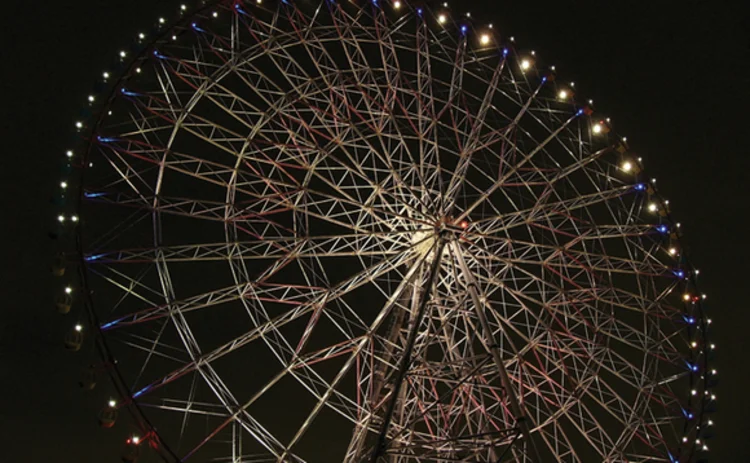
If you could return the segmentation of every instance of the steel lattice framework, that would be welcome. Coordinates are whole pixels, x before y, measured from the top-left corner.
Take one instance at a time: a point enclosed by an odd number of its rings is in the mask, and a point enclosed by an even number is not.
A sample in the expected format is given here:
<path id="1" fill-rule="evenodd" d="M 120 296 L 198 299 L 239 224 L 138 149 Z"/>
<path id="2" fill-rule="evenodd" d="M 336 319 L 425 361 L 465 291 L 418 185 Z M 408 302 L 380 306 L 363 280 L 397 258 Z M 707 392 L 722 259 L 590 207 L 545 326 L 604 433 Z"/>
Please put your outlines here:
<path id="1" fill-rule="evenodd" d="M 155 452 L 170 461 L 281 462 L 593 462 L 691 462 L 705 402 L 705 326 L 688 262 L 666 250 L 677 235 L 663 204 L 638 167 L 623 169 L 623 162 L 634 162 L 620 138 L 593 129 L 589 110 L 561 97 L 559 82 L 493 35 L 484 38 L 424 6 L 324 1 L 316 2 L 215 2 L 174 23 L 137 58 L 119 81 L 93 129 L 82 180 L 80 239 L 89 312 L 100 333 L 99 346 L 114 368 L 121 406 L 130 408 Z"/>

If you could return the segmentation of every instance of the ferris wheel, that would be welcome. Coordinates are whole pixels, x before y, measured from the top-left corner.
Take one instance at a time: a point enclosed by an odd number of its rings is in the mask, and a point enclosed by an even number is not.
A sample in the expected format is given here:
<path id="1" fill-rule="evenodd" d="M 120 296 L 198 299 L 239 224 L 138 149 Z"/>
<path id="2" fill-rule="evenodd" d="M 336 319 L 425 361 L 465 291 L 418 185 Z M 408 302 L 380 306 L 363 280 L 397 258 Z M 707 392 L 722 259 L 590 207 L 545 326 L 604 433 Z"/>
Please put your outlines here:
<path id="1" fill-rule="evenodd" d="M 77 244 L 57 260 L 53 271 L 66 281 L 57 310 L 81 316 L 65 343 L 73 351 L 92 345 L 101 356 L 81 383 L 92 390 L 99 370 L 112 377 L 113 393 L 103 398 L 102 425 L 127 432 L 124 460 L 156 459 L 172 462 L 688 462 L 705 458 L 715 404 L 709 323 L 694 270 L 680 245 L 680 230 L 637 156 L 607 119 L 531 51 L 442 3 L 413 5 L 405 1 L 256 1 L 211 1 L 139 35 L 137 46 L 121 53 L 122 69 L 102 74 L 108 91 L 88 97 L 96 117 L 76 123 L 84 143 L 66 156 L 74 171 L 60 186 L 79 193 L 57 218 Z"/>

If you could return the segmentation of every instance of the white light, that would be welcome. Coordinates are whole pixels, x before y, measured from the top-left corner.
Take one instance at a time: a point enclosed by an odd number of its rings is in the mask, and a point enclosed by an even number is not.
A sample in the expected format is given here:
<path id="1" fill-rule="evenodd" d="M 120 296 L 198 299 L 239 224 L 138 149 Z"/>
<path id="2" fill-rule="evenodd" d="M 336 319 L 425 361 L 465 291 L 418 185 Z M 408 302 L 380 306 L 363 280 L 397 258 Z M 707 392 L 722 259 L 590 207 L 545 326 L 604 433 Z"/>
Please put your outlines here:
<path id="1" fill-rule="evenodd" d="M 708 420 L 707 424 L 710 426 L 714 425 L 713 424 L 713 421 L 712 420 Z"/>
<path id="2" fill-rule="evenodd" d="M 707 319 L 707 323 L 710 324 L 712 323 L 712 319 L 708 318 L 710 319 Z"/>
<path id="3" fill-rule="evenodd" d="M 103 77 L 104 79 L 108 79 L 110 75 L 107 71 L 103 72 Z"/>
<path id="4" fill-rule="evenodd" d="M 696 346 L 697 348 L 697 343 L 698 342 L 694 341 L 691 343 L 691 347 L 695 348 Z"/>
<path id="5" fill-rule="evenodd" d="M 648 206 L 648 210 L 652 212 L 656 212 L 658 208 L 658 206 L 654 203 L 650 203 Z"/>
<path id="6" fill-rule="evenodd" d="M 694 397 L 697 393 L 697 392 L 694 388 L 691 392 L 691 393 Z"/>
<path id="7" fill-rule="evenodd" d="M 256 0 L 257 5 L 258 4 L 261 4 L 262 2 L 262 0 Z"/>
<path id="8" fill-rule="evenodd" d="M 624 162 L 622 166 L 622 170 L 626 172 L 630 172 L 632 170 L 633 166 L 631 162 L 627 161 L 625 162 Z"/>
<path id="9" fill-rule="evenodd" d="M 83 127 L 83 123 L 79 121 L 75 123 L 75 126 L 79 129 L 81 129 Z"/>
<path id="10" fill-rule="evenodd" d="M 173 35 L 172 38 L 173 41 L 176 41 L 177 40 L 177 36 L 175 35 Z"/>
<path id="11" fill-rule="evenodd" d="M 685 442 L 689 441 L 688 440 L 688 439 L 687 437 L 683 437 L 682 441 Z"/>
<path id="12" fill-rule="evenodd" d="M 491 39 L 489 34 L 483 34 L 480 39 L 481 44 L 483 45 L 487 45 L 490 43 Z"/>
<path id="13" fill-rule="evenodd" d="M 556 71 L 556 66 L 552 65 L 550 68 L 552 71 Z"/>
<path id="14" fill-rule="evenodd" d="M 532 50 L 530 54 L 533 56 L 535 56 L 535 51 Z"/>
<path id="15" fill-rule="evenodd" d="M 59 215 L 58 217 L 58 221 L 62 223 L 65 221 L 65 217 L 63 215 Z"/>
<path id="16" fill-rule="evenodd" d="M 133 444 L 137 444 L 136 445 L 140 442 L 140 438 L 137 436 L 133 436 L 132 439 Z"/>
<path id="17" fill-rule="evenodd" d="M 78 217 L 74 215 L 74 216 L 71 217 L 71 220 L 74 222 L 78 222 Z"/>
<path id="18" fill-rule="evenodd" d="M 165 19 L 163 18 L 159 18 L 159 22 L 160 24 L 164 24 L 165 23 Z"/>
<path id="19" fill-rule="evenodd" d="M 515 38 L 512 36 L 508 39 L 512 42 L 515 42 Z"/>
<path id="20" fill-rule="evenodd" d="M 523 71 L 528 70 L 531 66 L 531 62 L 527 59 L 523 59 L 521 62 L 521 67 Z"/>
<path id="21" fill-rule="evenodd" d="M 143 33 L 139 33 L 139 38 L 142 39 L 140 40 L 145 39 L 145 34 Z"/>
<path id="22" fill-rule="evenodd" d="M 67 294 L 71 294 L 72 292 L 72 288 L 70 287 L 66 287 L 65 289 L 65 293 Z"/>
<path id="23" fill-rule="evenodd" d="M 493 27 L 494 27 L 492 23 L 491 23 L 487 26 L 491 29 L 493 29 Z"/>
<path id="24" fill-rule="evenodd" d="M 558 94 L 558 98 L 562 100 L 563 100 L 567 99 L 568 95 L 568 92 L 565 90 L 560 90 Z"/>
<path id="25" fill-rule="evenodd" d="M 88 97 L 88 101 L 93 103 L 95 101 L 95 97 L 92 95 L 91 95 Z"/>
<path id="26" fill-rule="evenodd" d="M 108 402 L 108 406 L 111 408 L 117 407 L 116 406 L 116 402 L 115 400 L 111 400 Z"/>
<path id="27" fill-rule="evenodd" d="M 669 254 L 674 256 L 675 255 L 677 254 L 677 249 L 673 247 L 669 249 Z"/>
<path id="28" fill-rule="evenodd" d="M 126 56 L 126 52 L 124 51 L 120 51 L 120 56 L 121 58 L 125 58 Z"/>
<path id="29" fill-rule="evenodd" d="M 603 129 L 601 124 L 597 123 L 592 127 L 593 132 L 596 134 L 597 134 L 601 133 Z"/>
<path id="30" fill-rule="evenodd" d="M 702 450 L 707 451 L 708 449 L 707 445 L 704 444 L 702 448 Z"/>
<path id="31" fill-rule="evenodd" d="M 445 24 L 447 21 L 447 16 L 444 14 L 440 14 L 438 17 L 438 22 L 441 24 Z"/>
<path id="32" fill-rule="evenodd" d="M 67 188 L 68 185 L 67 182 L 63 181 L 60 185 L 63 189 Z"/>
<path id="33" fill-rule="evenodd" d="M 398 10 L 399 9 L 401 8 L 401 2 L 397 0 L 393 3 L 393 7 Z"/>
<path id="34" fill-rule="evenodd" d="M 716 395 L 712 394 L 711 396 L 711 400 L 716 400 Z"/>
<path id="35" fill-rule="evenodd" d="M 570 86 L 573 87 L 575 86 L 575 82 L 570 82 Z"/>
<path id="36" fill-rule="evenodd" d="M 448 2 L 444 2 L 443 5 L 443 6 L 447 8 L 448 6 Z"/>
<path id="37" fill-rule="evenodd" d="M 73 152 L 70 150 L 69 149 L 66 153 L 66 156 L 70 158 L 73 157 Z"/>
<path id="38" fill-rule="evenodd" d="M 471 17 L 471 13 L 469 12 L 467 12 L 466 15 L 466 17 L 470 18 Z"/>
<path id="39" fill-rule="evenodd" d="M 136 68 L 136 73 L 141 73 L 141 68 L 139 67 L 140 68 Z"/>
<path id="40" fill-rule="evenodd" d="M 82 325 L 78 324 L 75 327 L 75 331 L 80 332 L 81 332 L 83 328 Z"/>
<path id="41" fill-rule="evenodd" d="M 715 369 L 713 369 L 711 373 L 713 374 L 711 375 L 715 375 L 717 374 L 717 370 Z"/>
<path id="42" fill-rule="evenodd" d="M 183 11 L 186 10 L 187 6 L 186 8 L 186 5 L 182 4 L 181 6 L 181 10 Z"/>
<path id="43" fill-rule="evenodd" d="M 716 345 L 715 344 L 711 344 L 710 347 L 712 350 L 716 348 Z"/>
<path id="44" fill-rule="evenodd" d="M 218 12 L 213 12 L 213 14 L 212 14 L 214 18 L 218 17 Z"/>

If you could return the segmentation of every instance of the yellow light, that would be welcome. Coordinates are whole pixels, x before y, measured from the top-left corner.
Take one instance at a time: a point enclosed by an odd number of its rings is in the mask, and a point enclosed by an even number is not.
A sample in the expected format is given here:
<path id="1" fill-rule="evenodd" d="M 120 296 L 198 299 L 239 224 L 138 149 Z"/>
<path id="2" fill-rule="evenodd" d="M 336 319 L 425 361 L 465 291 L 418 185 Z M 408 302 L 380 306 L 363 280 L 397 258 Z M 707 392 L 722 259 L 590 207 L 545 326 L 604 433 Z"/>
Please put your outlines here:
<path id="1" fill-rule="evenodd" d="M 675 255 L 677 254 L 677 249 L 673 247 L 669 249 L 669 254 L 674 256 Z"/>
<path id="2" fill-rule="evenodd" d="M 657 205 L 654 203 L 650 203 L 648 207 L 648 210 L 652 212 L 656 212 L 658 209 Z"/>
<path id="3" fill-rule="evenodd" d="M 483 34 L 480 39 L 481 44 L 483 45 L 487 45 L 490 43 L 491 39 L 490 35 L 488 34 Z"/>
<path id="4" fill-rule="evenodd" d="M 683 295 L 683 300 L 688 301 L 689 301 L 691 296 L 689 296 L 691 295 L 686 293 L 686 294 Z"/>
<path id="5" fill-rule="evenodd" d="M 622 170 L 626 172 L 630 172 L 633 168 L 633 164 L 631 162 L 627 161 L 622 164 Z"/>
<path id="6" fill-rule="evenodd" d="M 400 9 L 402 4 L 401 3 L 401 2 L 397 0 L 393 3 L 393 7 L 398 10 L 399 9 Z"/>
<path id="7" fill-rule="evenodd" d="M 440 24 L 444 24 L 447 22 L 447 18 L 445 14 L 440 14 L 438 17 L 438 21 Z"/>
<path id="8" fill-rule="evenodd" d="M 521 62 L 521 69 L 525 71 L 526 70 L 528 70 L 531 66 L 531 62 L 527 59 L 523 59 Z"/>
<path id="9" fill-rule="evenodd" d="M 560 90 L 558 94 L 558 98 L 562 100 L 564 100 L 568 98 L 568 92 L 565 90 Z"/>
<path id="10" fill-rule="evenodd" d="M 696 346 L 697 348 L 697 343 L 698 342 L 694 341 L 691 343 L 691 347 L 695 348 Z"/>
<path id="11" fill-rule="evenodd" d="M 597 123 L 592 127 L 592 129 L 595 134 L 599 134 L 601 133 L 603 129 L 601 124 Z"/>

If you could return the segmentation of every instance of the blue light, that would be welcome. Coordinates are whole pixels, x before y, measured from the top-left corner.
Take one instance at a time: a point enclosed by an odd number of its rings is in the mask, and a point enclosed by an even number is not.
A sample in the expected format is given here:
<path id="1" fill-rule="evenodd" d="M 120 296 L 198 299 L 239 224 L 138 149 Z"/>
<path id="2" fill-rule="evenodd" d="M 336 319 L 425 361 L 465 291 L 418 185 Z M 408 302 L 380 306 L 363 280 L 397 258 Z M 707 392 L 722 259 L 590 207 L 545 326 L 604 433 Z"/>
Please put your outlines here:
<path id="1" fill-rule="evenodd" d="M 681 279 L 685 277 L 685 275 L 684 271 L 680 270 L 674 272 L 677 277 Z"/>
<path id="2" fill-rule="evenodd" d="M 418 8 L 417 11 L 418 15 L 422 16 L 421 15 L 423 14 L 423 10 L 422 8 Z"/>
<path id="3" fill-rule="evenodd" d="M 154 50 L 153 52 L 154 56 L 160 59 L 165 59 L 165 56 L 160 54 L 158 50 Z"/>
<path id="4" fill-rule="evenodd" d="M 692 420 L 694 417 L 694 415 L 691 411 L 687 416 L 689 420 Z"/>
<path id="5" fill-rule="evenodd" d="M 103 330 L 105 330 L 117 324 L 117 321 L 114 321 L 107 323 L 101 326 L 100 328 Z"/>
<path id="6" fill-rule="evenodd" d="M 467 32 L 468 28 L 466 25 L 462 25 L 461 28 L 461 32 L 465 34 Z"/>
<path id="7" fill-rule="evenodd" d="M 121 93 L 127 96 L 131 96 L 132 97 L 137 96 L 137 94 L 133 92 L 128 91 L 124 88 L 122 88 L 121 91 Z"/>
<path id="8" fill-rule="evenodd" d="M 139 397 L 150 389 L 150 386 L 148 386 L 134 393 L 132 397 L 135 398 Z"/>
<path id="9" fill-rule="evenodd" d="M 635 189 L 639 191 L 645 191 L 646 189 L 646 185 L 642 183 L 639 183 L 635 185 Z"/>
<path id="10" fill-rule="evenodd" d="M 584 112 L 584 110 L 583 109 L 579 109 L 576 114 L 578 115 L 582 115 Z"/>
<path id="11" fill-rule="evenodd" d="M 197 31 L 201 32 L 205 32 L 202 28 L 198 27 L 197 23 L 192 23 L 191 27 Z"/>
<path id="12" fill-rule="evenodd" d="M 544 76 L 542 79 L 542 83 L 546 83 L 547 79 L 547 76 Z"/>
<path id="13" fill-rule="evenodd" d="M 508 55 L 509 51 L 507 48 L 504 48 L 503 51 L 503 56 L 506 57 Z"/>
<path id="14" fill-rule="evenodd" d="M 100 197 L 105 195 L 105 193 L 100 193 L 102 192 L 97 193 L 87 192 L 83 195 L 87 198 L 95 198 Z"/>
<path id="15" fill-rule="evenodd" d="M 113 138 L 104 137 L 100 136 L 97 136 L 97 141 L 104 143 L 114 142 L 116 140 Z"/>
<path id="16" fill-rule="evenodd" d="M 103 256 L 105 254 L 100 254 L 96 255 L 86 256 L 85 259 L 87 261 L 92 261 L 97 260 Z"/>
<path id="17" fill-rule="evenodd" d="M 662 224 L 657 227 L 657 230 L 662 233 L 667 233 L 669 230 L 667 226 Z"/>

